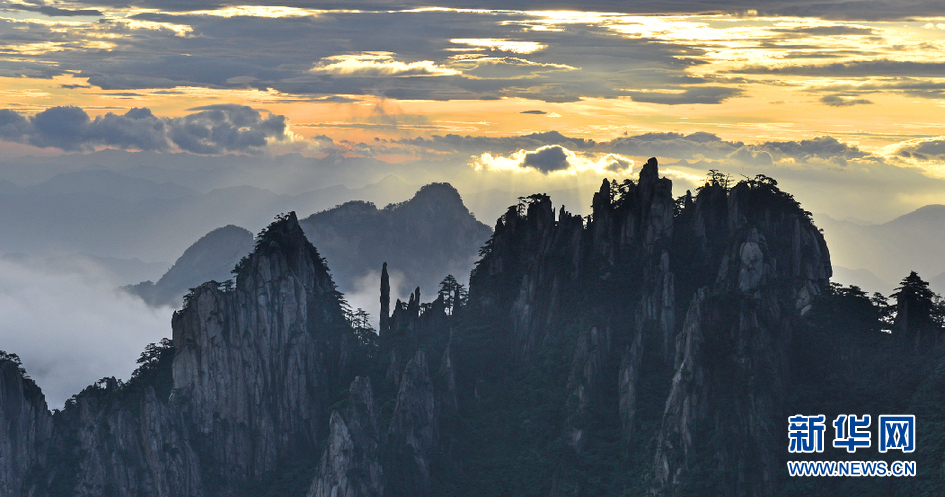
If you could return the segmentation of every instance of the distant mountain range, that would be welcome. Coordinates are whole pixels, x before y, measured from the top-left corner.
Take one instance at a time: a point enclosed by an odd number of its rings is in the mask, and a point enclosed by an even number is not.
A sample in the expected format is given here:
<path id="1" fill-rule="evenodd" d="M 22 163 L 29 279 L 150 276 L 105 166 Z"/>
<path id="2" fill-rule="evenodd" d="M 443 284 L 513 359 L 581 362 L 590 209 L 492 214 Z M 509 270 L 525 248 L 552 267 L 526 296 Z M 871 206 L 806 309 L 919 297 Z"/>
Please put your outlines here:
<path id="1" fill-rule="evenodd" d="M 331 158 L 311 159 L 295 155 L 266 158 L 267 168 L 259 168 L 259 157 L 206 158 L 198 162 L 171 154 L 132 153 L 110 150 L 62 157 L 0 159 L 0 254 L 23 254 L 45 257 L 75 254 L 101 259 L 112 271 L 128 277 L 124 284 L 141 280 L 131 276 L 161 274 L 151 266 L 163 264 L 165 268 L 193 242 L 219 226 L 238 225 L 255 232 L 270 222 L 273 213 L 295 211 L 303 215 L 326 210 L 357 198 L 381 206 L 404 200 L 425 181 L 416 175 L 404 176 L 403 169 L 391 164 L 382 169 L 371 159 L 345 159 L 336 164 Z M 930 205 L 882 224 L 832 219 L 827 213 L 814 216 L 817 226 L 824 229 L 835 268 L 834 281 L 856 284 L 871 292 L 878 291 L 888 295 L 911 270 L 915 270 L 939 292 L 945 292 L 945 221 L 945 206 Z M 497 217 L 524 192 L 502 187 L 462 192 L 464 204 L 480 220 L 491 226 Z M 588 214 L 587 193 L 578 187 L 544 192 L 572 212 Z M 365 185 L 351 189 L 346 184 Z"/>
<path id="2" fill-rule="evenodd" d="M 406 294 L 418 286 L 432 294 L 438 289 L 439 282 L 449 273 L 461 281 L 466 281 L 481 248 L 493 231 L 477 220 L 464 205 L 459 193 L 448 183 L 435 183 L 423 187 L 409 200 L 378 209 L 373 203 L 365 201 L 351 201 L 305 218 L 299 223 L 308 238 L 326 260 L 340 291 L 350 295 L 361 290 L 358 283 L 368 277 L 370 290 L 376 293 L 381 265 L 386 262 L 403 287 L 394 291 Z M 210 280 L 224 281 L 233 277 L 230 273 L 240 258 L 253 249 L 253 234 L 246 229 L 230 225 L 211 231 L 185 250 L 173 267 L 156 282 L 147 281 L 125 288 L 155 306 L 166 305 L 179 306 L 183 295 L 190 289 Z"/>
<path id="3" fill-rule="evenodd" d="M 910 271 L 915 271 L 924 279 L 931 282 L 933 290 L 941 293 L 945 292 L 945 238 L 945 205 L 929 205 L 885 223 L 876 225 L 865 225 L 831 218 L 827 215 L 819 214 L 815 215 L 815 222 L 823 231 L 830 250 L 835 272 L 833 280 L 846 284 L 855 284 L 870 292 L 879 291 L 887 296 Z"/>
<path id="4" fill-rule="evenodd" d="M 407 192 L 416 190 L 417 186 L 409 185 L 395 176 L 388 176 L 376 183 L 352 190 L 339 184 L 295 195 L 277 194 L 265 189 L 251 186 L 235 186 L 200 192 L 173 183 L 152 181 L 105 170 L 60 173 L 38 184 L 22 187 L 8 181 L 0 182 L 0 233 L 11 235 L 0 237 L 0 253 L 84 253 L 104 257 L 129 259 L 136 258 L 149 262 L 168 261 L 183 251 L 187 243 L 218 227 L 233 224 L 256 230 L 270 223 L 272 212 L 319 212 L 356 197 L 384 204 L 402 200 Z"/>

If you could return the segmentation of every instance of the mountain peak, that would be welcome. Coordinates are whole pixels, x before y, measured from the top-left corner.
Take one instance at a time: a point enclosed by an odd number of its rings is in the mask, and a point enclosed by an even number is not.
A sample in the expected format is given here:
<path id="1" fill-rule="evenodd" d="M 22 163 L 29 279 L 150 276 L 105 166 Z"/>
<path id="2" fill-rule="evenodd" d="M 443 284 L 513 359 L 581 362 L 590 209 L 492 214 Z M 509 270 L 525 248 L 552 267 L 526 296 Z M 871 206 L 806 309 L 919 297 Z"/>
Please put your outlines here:
<path id="1" fill-rule="evenodd" d="M 298 275 L 307 275 L 314 270 L 314 280 L 327 280 L 333 289 L 335 284 L 331 280 L 326 262 L 306 237 L 295 212 L 291 210 L 289 213 L 276 216 L 275 220 L 257 235 L 253 252 L 242 259 L 233 270 L 237 277 L 237 286 L 253 271 L 264 273 L 267 278 L 274 278 L 279 276 L 272 271 L 290 271 Z M 265 264 L 264 260 L 273 258 L 284 259 L 284 263 L 269 263 L 271 267 L 263 268 L 257 267 Z"/>

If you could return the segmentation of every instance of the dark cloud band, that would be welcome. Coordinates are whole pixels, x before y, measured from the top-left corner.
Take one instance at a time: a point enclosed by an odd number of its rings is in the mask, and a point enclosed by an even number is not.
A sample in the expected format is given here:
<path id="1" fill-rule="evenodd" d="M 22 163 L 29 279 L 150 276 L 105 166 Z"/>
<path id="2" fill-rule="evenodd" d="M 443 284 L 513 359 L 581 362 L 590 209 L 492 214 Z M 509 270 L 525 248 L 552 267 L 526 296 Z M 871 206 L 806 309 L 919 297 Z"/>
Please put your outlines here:
<path id="1" fill-rule="evenodd" d="M 284 116 L 271 114 L 264 118 L 259 111 L 246 106 L 234 105 L 220 105 L 193 109 L 198 111 L 181 118 L 164 118 L 155 116 L 148 108 L 134 108 L 121 115 L 110 113 L 92 119 L 83 109 L 73 106 L 51 107 L 29 118 L 9 109 L 0 109 L 0 139 L 43 147 L 58 148 L 65 151 L 86 151 L 102 146 L 131 150 L 154 151 L 167 151 L 176 148 L 198 154 L 255 153 L 263 151 L 270 140 L 286 140 L 287 123 Z"/>

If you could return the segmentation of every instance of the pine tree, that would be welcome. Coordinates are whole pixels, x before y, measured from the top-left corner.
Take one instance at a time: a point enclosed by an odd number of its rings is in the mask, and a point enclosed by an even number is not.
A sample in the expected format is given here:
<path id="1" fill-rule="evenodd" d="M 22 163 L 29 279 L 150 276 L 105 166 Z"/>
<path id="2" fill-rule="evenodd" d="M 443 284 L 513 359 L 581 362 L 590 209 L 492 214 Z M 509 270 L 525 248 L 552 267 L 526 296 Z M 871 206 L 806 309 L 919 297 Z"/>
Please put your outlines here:
<path id="1" fill-rule="evenodd" d="M 937 341 L 942 328 L 944 313 L 940 297 L 929 288 L 929 283 L 923 280 L 914 270 L 902 280 L 899 286 L 891 296 L 896 302 L 896 314 L 893 330 L 893 334 L 898 334 L 904 339 L 914 339 L 916 349 L 933 346 Z"/>

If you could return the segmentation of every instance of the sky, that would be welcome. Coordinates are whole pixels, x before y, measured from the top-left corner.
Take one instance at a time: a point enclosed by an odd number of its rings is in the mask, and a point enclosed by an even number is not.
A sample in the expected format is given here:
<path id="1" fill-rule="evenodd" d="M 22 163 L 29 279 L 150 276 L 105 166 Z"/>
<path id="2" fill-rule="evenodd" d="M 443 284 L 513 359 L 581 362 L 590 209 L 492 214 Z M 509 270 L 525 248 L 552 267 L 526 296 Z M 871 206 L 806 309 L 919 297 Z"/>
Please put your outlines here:
<path id="1" fill-rule="evenodd" d="M 326 187 L 365 188 L 393 175 L 403 183 L 403 198 L 430 181 L 450 181 L 489 226 L 514 197 L 544 190 L 573 211 L 587 214 L 590 196 L 604 178 L 630 178 L 653 155 L 679 195 L 700 185 L 710 168 L 738 178 L 769 175 L 817 216 L 879 224 L 929 204 L 945 204 L 945 10 L 938 1 L 739 1 L 683 0 L 631 2 L 604 0 L 588 2 L 486 1 L 473 8 L 455 1 L 267 1 L 261 2 L 153 0 L 89 1 L 0 0 L 0 190 L 32 187 L 59 174 L 101 169 L 206 193 L 247 186 L 263 189 L 290 203 L 307 193 Z M 260 221 L 213 219 L 166 245 L 144 242 L 137 256 L 113 243 L 96 255 L 168 262 L 203 233 L 231 221 L 258 232 Z"/>

